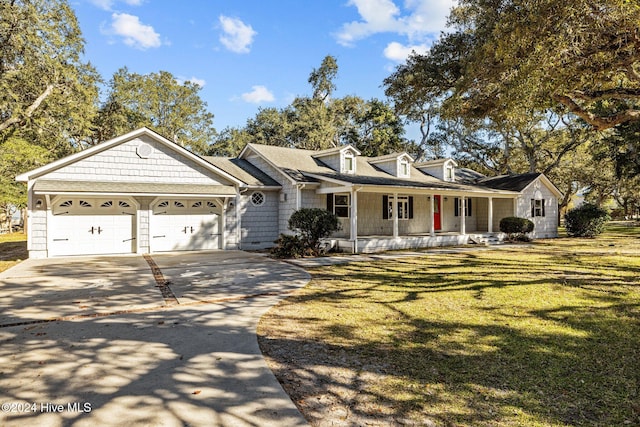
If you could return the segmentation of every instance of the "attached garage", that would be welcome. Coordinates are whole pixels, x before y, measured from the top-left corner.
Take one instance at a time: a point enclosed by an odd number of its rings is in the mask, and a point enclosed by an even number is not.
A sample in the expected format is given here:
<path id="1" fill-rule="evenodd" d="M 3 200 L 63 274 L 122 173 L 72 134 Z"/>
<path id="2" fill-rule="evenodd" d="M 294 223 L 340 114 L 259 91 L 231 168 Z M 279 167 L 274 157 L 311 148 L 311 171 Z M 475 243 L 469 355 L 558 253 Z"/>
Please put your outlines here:
<path id="1" fill-rule="evenodd" d="M 221 232 L 223 228 L 222 217 L 224 202 L 218 199 L 179 199 L 159 198 L 152 206 L 152 214 L 150 220 L 150 252 L 221 249 L 222 245 Z"/>
<path id="2" fill-rule="evenodd" d="M 19 176 L 17 180 L 27 182 L 28 196 L 28 249 L 31 257 L 38 258 L 57 256 L 142 253 L 189 250 L 235 249 L 240 247 L 239 218 L 236 200 L 245 184 L 233 175 L 146 128 L 138 130 L 92 147 Z"/>
<path id="3" fill-rule="evenodd" d="M 136 203 L 131 198 L 101 198 L 57 196 L 53 199 L 50 220 L 48 242 L 50 256 L 57 256 L 83 254 L 89 255 L 100 254 L 123 254 L 135 252 L 136 228 Z"/>

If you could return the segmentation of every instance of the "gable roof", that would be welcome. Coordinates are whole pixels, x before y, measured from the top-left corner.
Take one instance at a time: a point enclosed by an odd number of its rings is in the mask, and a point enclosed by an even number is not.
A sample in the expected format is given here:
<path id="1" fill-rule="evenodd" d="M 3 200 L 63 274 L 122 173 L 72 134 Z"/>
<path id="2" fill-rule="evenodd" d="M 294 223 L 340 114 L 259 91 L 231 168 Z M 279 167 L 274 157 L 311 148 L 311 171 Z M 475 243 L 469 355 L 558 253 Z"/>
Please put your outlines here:
<path id="1" fill-rule="evenodd" d="M 502 175 L 494 177 L 489 177 L 483 178 L 477 181 L 477 185 L 484 186 L 489 188 L 502 190 L 522 192 L 524 190 L 535 181 L 539 179 L 559 198 L 563 196 L 561 191 L 543 174 L 534 172 L 535 173 L 530 173 L 506 175 Z"/>
<path id="2" fill-rule="evenodd" d="M 251 152 L 255 153 L 294 183 L 310 183 L 331 182 L 346 185 L 358 185 L 384 187 L 392 187 L 434 189 L 446 191 L 473 192 L 510 193 L 507 191 L 443 181 L 424 172 L 412 166 L 410 178 L 399 178 L 381 169 L 370 163 L 371 158 L 362 156 L 356 156 L 356 174 L 346 174 L 337 172 L 315 157 L 316 151 L 258 144 L 248 144 L 239 156 L 244 158 L 248 157 Z"/>
<path id="3" fill-rule="evenodd" d="M 181 146 L 165 138 L 156 132 L 146 127 L 143 127 L 136 130 L 96 145 L 81 151 L 57 160 L 48 164 L 17 176 L 16 180 L 22 182 L 26 182 L 40 177 L 61 168 L 79 161 L 118 145 L 142 136 L 146 136 L 166 146 L 207 169 L 227 179 L 237 185 L 242 185 L 242 182 L 233 176 L 208 162 L 201 157 L 193 153 Z"/>
<path id="4" fill-rule="evenodd" d="M 477 184 L 487 187 L 495 189 L 514 191 L 518 191 L 519 192 L 523 190 L 537 178 L 543 174 L 540 173 L 527 173 L 523 174 L 503 175 L 493 177 L 489 177 L 483 178 L 477 181 Z"/>
<path id="5" fill-rule="evenodd" d="M 279 183 L 245 159 L 208 156 L 207 156 L 202 157 L 210 163 L 235 177 L 249 186 L 268 187 L 282 187 Z"/>
<path id="6" fill-rule="evenodd" d="M 407 158 L 410 162 L 414 162 L 414 160 L 408 153 L 404 152 L 399 152 L 401 153 L 393 153 L 386 155 L 374 157 L 369 157 L 367 158 L 368 162 L 373 164 L 390 161 L 395 160 L 402 157 Z"/>

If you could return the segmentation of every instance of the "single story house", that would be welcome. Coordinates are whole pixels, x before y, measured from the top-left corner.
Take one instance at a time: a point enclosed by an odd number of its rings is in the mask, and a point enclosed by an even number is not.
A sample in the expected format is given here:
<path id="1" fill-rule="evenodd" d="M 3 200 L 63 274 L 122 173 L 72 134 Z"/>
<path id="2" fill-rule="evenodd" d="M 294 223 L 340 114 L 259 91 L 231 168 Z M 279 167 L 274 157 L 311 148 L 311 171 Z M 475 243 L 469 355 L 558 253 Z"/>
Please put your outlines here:
<path id="1" fill-rule="evenodd" d="M 342 229 L 331 238 L 332 243 L 347 252 L 371 252 L 392 249 L 460 244 L 499 235 L 499 221 L 506 216 L 528 217 L 535 223 L 534 237 L 557 237 L 559 190 L 542 174 L 534 173 L 518 175 L 487 177 L 466 169 L 458 168 L 455 160 L 447 159 L 417 163 L 405 152 L 378 157 L 365 157 L 351 145 L 323 151 L 313 151 L 255 144 L 248 144 L 236 158 L 198 156 L 147 128 L 142 128 L 17 176 L 28 185 L 28 247 L 31 258 L 69 255 L 143 253 L 186 250 L 264 249 L 272 246 L 280 233 L 288 233 L 288 219 L 295 210 L 305 207 L 318 207 L 332 211 L 341 219 Z"/>

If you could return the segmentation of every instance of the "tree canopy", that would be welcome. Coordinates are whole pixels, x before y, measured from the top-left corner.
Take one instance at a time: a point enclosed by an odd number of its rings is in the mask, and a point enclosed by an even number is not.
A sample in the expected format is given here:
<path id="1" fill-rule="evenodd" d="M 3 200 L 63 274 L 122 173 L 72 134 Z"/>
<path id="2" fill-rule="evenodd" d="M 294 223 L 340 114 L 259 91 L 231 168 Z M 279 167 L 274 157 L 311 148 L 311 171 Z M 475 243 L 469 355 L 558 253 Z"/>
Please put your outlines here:
<path id="1" fill-rule="evenodd" d="M 96 121 L 100 141 L 116 136 L 143 126 L 148 126 L 169 139 L 197 153 L 205 154 L 216 133 L 213 124 L 213 114 L 207 110 L 207 104 L 199 97 L 200 85 L 188 81 L 181 83 L 170 73 L 166 71 L 144 75 L 131 72 L 125 67 L 115 72 L 109 84 L 109 94 L 107 100 L 103 105 Z"/>
<path id="2" fill-rule="evenodd" d="M 0 0 L 0 90 L 3 95 L 0 99 L 0 142 L 14 135 L 48 148 L 59 155 L 67 154 L 91 133 L 91 121 L 94 115 L 98 97 L 97 83 L 100 77 L 91 65 L 82 61 L 81 56 L 84 49 L 84 41 L 74 12 L 65 0 Z"/>
<path id="3" fill-rule="evenodd" d="M 519 115 L 561 107 L 578 116 L 597 130 L 604 130 L 626 122 L 640 120 L 640 112 L 633 103 L 640 97 L 640 4 L 634 1 L 622 0 L 577 0 L 569 2 L 558 0 L 460 0 L 450 15 L 451 32 L 442 35 L 427 54 L 413 56 L 385 81 L 387 94 L 398 100 L 399 107 L 406 112 L 413 106 L 442 98 L 444 115 L 477 119 L 489 117 L 496 121 Z"/>

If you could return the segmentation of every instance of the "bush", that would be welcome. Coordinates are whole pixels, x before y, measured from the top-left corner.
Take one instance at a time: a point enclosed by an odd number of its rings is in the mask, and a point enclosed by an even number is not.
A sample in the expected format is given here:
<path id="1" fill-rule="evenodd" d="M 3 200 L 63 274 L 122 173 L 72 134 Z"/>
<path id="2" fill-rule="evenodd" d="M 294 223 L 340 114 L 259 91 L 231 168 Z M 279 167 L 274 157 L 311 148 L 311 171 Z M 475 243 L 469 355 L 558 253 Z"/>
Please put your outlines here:
<path id="1" fill-rule="evenodd" d="M 320 240 L 327 237 L 332 233 L 340 229 L 340 222 L 338 217 L 334 214 L 324 209 L 316 208 L 302 208 L 292 214 L 289 220 L 289 229 L 296 232 L 300 235 L 300 239 L 305 246 L 305 248 L 310 250 L 311 254 L 316 255 L 320 254 Z"/>
<path id="2" fill-rule="evenodd" d="M 568 235 L 572 237 L 594 237 L 604 232 L 605 223 L 611 219 L 607 211 L 593 204 L 585 203 L 578 207 L 570 210 L 565 215 L 565 224 Z"/>
<path id="3" fill-rule="evenodd" d="M 277 245 L 270 250 L 271 255 L 277 258 L 298 258 L 304 256 L 306 251 L 305 246 L 299 236 L 295 235 L 289 235 L 281 234 L 275 242 Z"/>
<path id="4" fill-rule="evenodd" d="M 505 233 L 508 235 L 508 239 L 514 241 L 528 241 L 531 239 L 525 234 L 532 232 L 534 229 L 534 223 L 528 219 L 524 218 L 516 217 L 506 217 L 501 220 L 499 225 L 500 231 Z"/>

